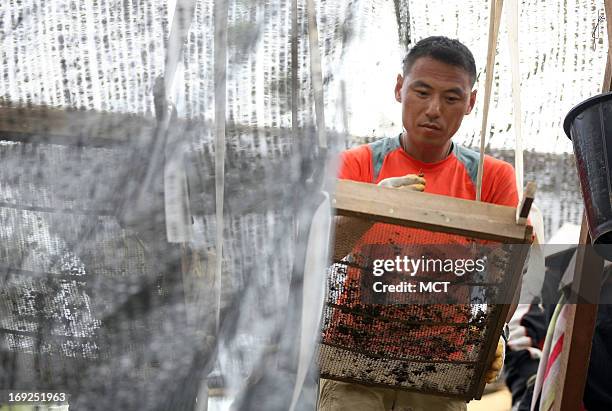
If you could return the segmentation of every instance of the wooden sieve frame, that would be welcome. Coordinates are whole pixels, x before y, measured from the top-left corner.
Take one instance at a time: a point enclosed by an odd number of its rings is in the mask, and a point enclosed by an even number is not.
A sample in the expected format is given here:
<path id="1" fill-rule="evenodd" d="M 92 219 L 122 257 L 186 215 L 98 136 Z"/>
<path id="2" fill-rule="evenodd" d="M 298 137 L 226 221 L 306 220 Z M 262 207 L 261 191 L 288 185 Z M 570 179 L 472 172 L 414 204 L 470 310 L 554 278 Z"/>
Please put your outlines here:
<path id="1" fill-rule="evenodd" d="M 478 239 L 494 241 L 506 244 L 531 244 L 533 228 L 516 216 L 524 214 L 523 209 L 518 214 L 516 208 L 494 204 L 414 191 L 382 187 L 372 184 L 343 180 L 339 180 L 331 199 L 336 215 L 361 218 L 367 220 L 438 232 L 467 236 Z M 487 329 L 494 331 L 487 333 L 473 373 L 479 377 L 471 383 L 465 395 L 461 394 L 442 393 L 434 390 L 418 390 L 418 392 L 459 398 L 467 401 L 481 398 L 486 384 L 485 377 L 486 367 L 493 361 L 498 342 L 511 304 L 500 304 L 502 309 L 487 318 Z M 516 247 L 512 252 L 512 268 L 505 274 L 511 276 L 509 280 L 510 288 L 500 290 L 502 301 L 512 301 L 515 294 L 509 295 L 518 286 L 528 252 L 528 247 Z M 328 378 L 351 382 L 358 382 L 347 378 L 339 378 L 329 375 L 321 374 L 321 378 Z M 395 389 L 412 391 L 409 387 L 399 386 Z M 366 384 L 367 385 L 389 387 L 381 384 Z"/>

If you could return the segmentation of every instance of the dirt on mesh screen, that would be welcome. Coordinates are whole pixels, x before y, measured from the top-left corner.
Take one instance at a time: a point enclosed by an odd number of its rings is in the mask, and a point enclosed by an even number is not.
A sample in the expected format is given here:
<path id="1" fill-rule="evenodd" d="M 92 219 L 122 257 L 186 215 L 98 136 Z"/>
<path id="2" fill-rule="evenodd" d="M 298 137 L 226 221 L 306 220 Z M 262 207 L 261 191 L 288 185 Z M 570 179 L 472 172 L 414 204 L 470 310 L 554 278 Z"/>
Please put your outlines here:
<path id="1" fill-rule="evenodd" d="M 324 318 L 320 359 L 321 373 L 328 377 L 376 385 L 385 385 L 430 392 L 446 393 L 466 397 L 476 382 L 474 371 L 484 356 L 484 344 L 491 329 L 487 325 L 500 312 L 494 305 L 454 304 L 372 304 L 365 297 L 364 277 L 372 278 L 372 250 L 376 250 L 377 258 L 389 258 L 409 252 L 414 254 L 425 253 L 428 246 L 446 244 L 453 246 L 468 246 L 485 242 L 460 236 L 377 223 L 360 239 L 351 255 L 335 263 L 328 272 L 328 295 Z M 495 271 L 504 266 L 509 255 L 502 253 L 490 263 L 496 266 Z M 441 253 L 437 251 L 436 258 L 454 258 L 453 252 Z M 438 279 L 448 278 L 448 274 L 439 273 Z"/>

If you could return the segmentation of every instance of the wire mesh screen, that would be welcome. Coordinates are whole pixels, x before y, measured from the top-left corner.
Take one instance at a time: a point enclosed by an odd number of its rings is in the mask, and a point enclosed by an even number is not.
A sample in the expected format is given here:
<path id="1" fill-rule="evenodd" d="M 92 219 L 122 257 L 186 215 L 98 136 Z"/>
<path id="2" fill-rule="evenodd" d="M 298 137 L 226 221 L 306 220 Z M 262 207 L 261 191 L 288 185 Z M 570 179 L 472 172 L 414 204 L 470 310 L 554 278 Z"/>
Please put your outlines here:
<path id="1" fill-rule="evenodd" d="M 319 315 L 308 310 L 321 299 L 302 296 L 302 278 L 315 279 L 314 289 L 322 289 L 323 270 L 305 274 L 307 254 L 326 248 L 322 237 L 306 253 L 314 212 L 324 203 L 321 191 L 330 175 L 325 169 L 330 157 L 343 142 L 339 134 L 325 128 L 324 116 L 315 119 L 315 92 L 334 71 L 347 38 L 339 29 L 345 20 L 346 5 L 328 2 L 314 6 L 306 1 L 183 0 L 9 1 L 0 6 L 0 259 L 0 408 L 8 391 L 65 391 L 70 410 L 190 410 L 205 407 L 209 375 L 231 393 L 237 409 L 287 409 L 305 381 L 296 376 L 310 368 Z M 313 49 L 309 34 L 315 31 L 320 42 Z M 299 343 L 301 334 L 314 336 L 309 344 Z M 318 65 L 311 54 L 320 49 Z"/>
<path id="2" fill-rule="evenodd" d="M 1 296 L 0 300 L 1 368 L 0 386 L 5 390 L 55 390 L 74 395 L 72 402 L 74 408 L 84 407 L 95 409 L 94 403 L 120 404 L 130 410 L 136 403 L 153 410 L 152 391 L 154 384 L 170 384 L 174 377 L 187 376 L 189 368 L 186 355 L 194 356 L 196 333 L 186 322 L 178 248 L 165 243 L 163 230 L 158 227 L 157 236 L 162 238 L 155 242 L 152 229 L 142 233 L 119 223 L 116 213 L 125 179 L 130 173 L 130 161 L 137 157 L 126 147 L 104 148 L 5 142 L 1 147 L 3 161 L 0 170 L 0 244 Z M 120 389 L 121 384 L 149 380 L 158 380 L 146 389 Z M 169 372 L 162 372 L 164 364 L 176 364 Z M 191 349 L 179 348 L 180 341 L 190 343 Z M 101 384 L 101 378 L 108 379 L 113 388 Z"/>
<path id="3" fill-rule="evenodd" d="M 502 303 L 509 304 L 512 296 L 504 295 L 519 274 L 516 268 L 522 246 L 488 242 L 475 238 L 375 222 L 361 238 L 343 238 L 345 242 L 356 243 L 349 255 L 335 262 L 328 271 L 328 289 L 319 359 L 322 376 L 327 378 L 449 396 L 471 400 L 482 395 L 483 377 L 496 346 L 505 315 Z M 466 270 L 465 260 L 482 265 L 483 270 Z M 401 264 L 389 264 L 383 273 L 381 261 Z M 419 268 L 409 264 L 408 259 L 423 265 Z"/>

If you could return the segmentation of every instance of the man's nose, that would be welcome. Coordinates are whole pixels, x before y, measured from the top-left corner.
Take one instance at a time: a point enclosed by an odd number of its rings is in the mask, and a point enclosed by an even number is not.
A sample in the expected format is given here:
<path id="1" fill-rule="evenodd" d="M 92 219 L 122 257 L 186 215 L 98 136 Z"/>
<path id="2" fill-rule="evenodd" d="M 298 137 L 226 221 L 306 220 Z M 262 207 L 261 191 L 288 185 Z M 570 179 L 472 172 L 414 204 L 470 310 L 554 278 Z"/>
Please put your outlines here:
<path id="1" fill-rule="evenodd" d="M 440 97 L 434 97 L 429 100 L 429 103 L 425 114 L 431 119 L 435 119 L 439 117 L 440 116 L 441 102 L 439 98 Z"/>

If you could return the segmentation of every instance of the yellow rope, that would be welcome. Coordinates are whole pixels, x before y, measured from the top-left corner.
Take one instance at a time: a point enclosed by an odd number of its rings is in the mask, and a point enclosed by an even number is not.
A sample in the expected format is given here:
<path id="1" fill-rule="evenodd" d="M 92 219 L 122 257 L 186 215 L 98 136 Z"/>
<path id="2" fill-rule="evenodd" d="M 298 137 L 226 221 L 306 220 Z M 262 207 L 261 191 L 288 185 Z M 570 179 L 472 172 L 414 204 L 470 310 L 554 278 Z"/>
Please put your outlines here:
<path id="1" fill-rule="evenodd" d="M 481 131 L 480 146 L 480 157 L 477 178 L 477 193 L 476 200 L 480 202 L 481 198 L 484 159 L 485 143 L 488 119 L 489 106 L 490 102 L 496 50 L 497 41 L 503 5 L 503 0 L 491 0 L 491 7 L 489 33 L 488 40 L 489 38 L 486 69 L 485 92 Z"/>

